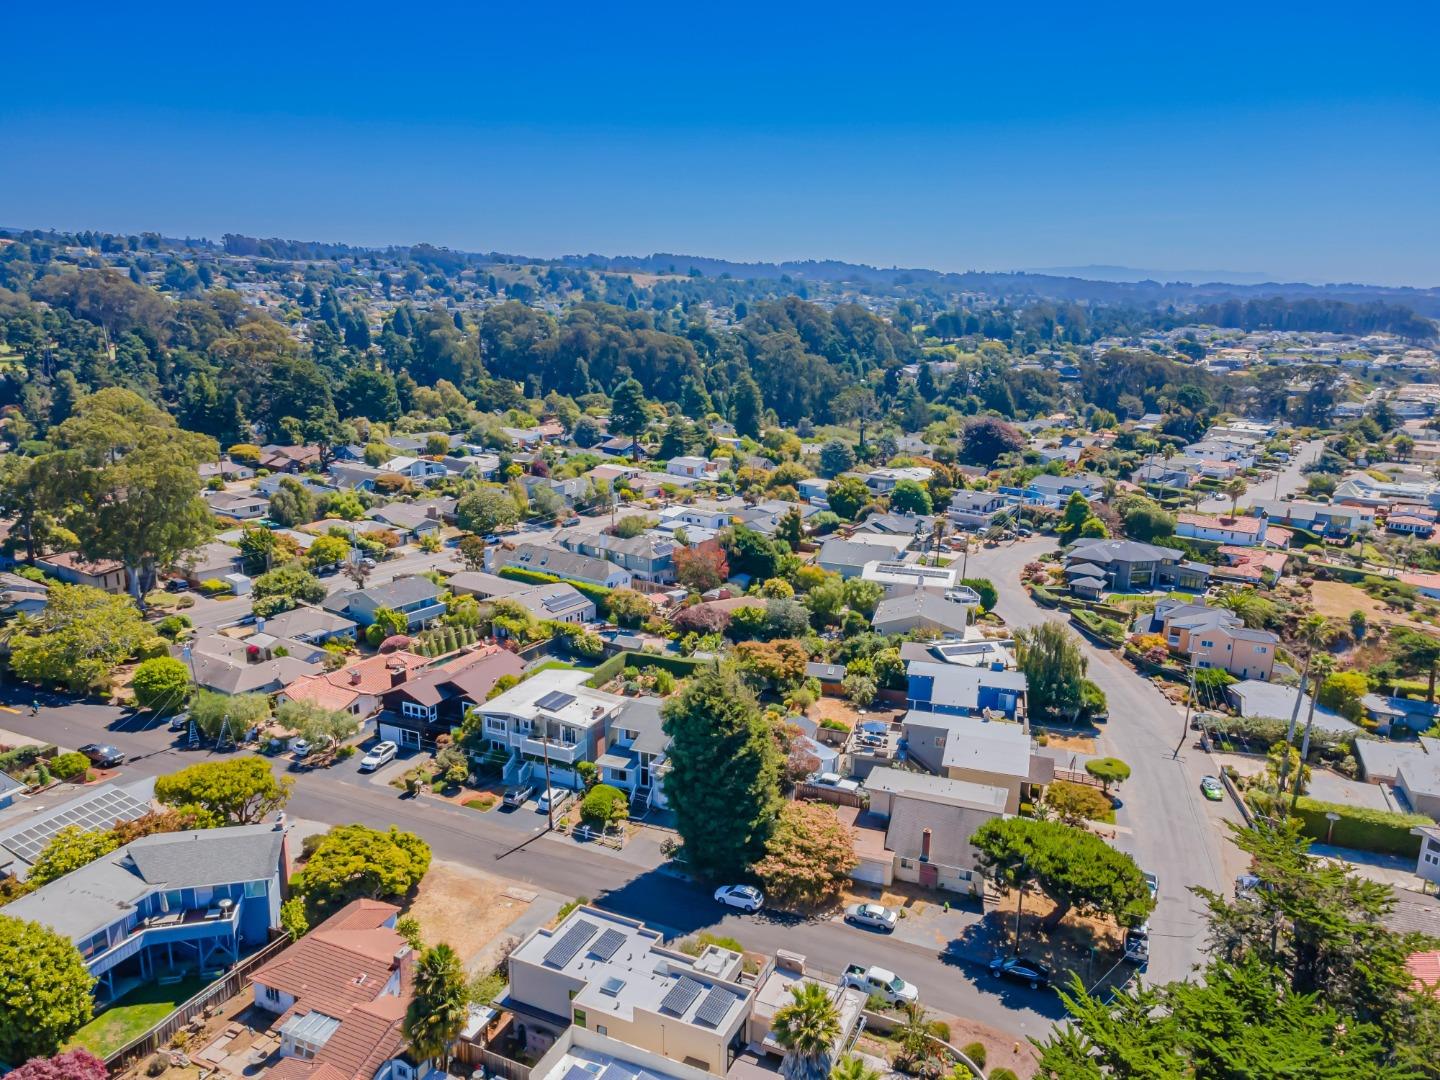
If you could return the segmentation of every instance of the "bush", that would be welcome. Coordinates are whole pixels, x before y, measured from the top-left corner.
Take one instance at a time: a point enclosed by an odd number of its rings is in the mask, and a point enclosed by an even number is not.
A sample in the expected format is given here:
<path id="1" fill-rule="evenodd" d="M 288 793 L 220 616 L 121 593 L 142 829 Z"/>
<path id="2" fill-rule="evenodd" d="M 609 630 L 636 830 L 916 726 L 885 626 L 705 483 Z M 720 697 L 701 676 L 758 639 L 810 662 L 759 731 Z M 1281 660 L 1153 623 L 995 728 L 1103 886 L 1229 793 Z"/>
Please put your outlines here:
<path id="1" fill-rule="evenodd" d="M 603 827 L 628 818 L 628 798 L 624 792 L 608 784 L 596 784 L 585 796 L 580 807 L 582 818 L 591 826 Z"/>
<path id="2" fill-rule="evenodd" d="M 85 755 L 77 752 L 71 752 L 58 755 L 48 763 L 48 768 L 56 778 L 63 780 L 69 780 L 79 775 L 83 775 L 88 768 L 89 762 Z"/>
<path id="3" fill-rule="evenodd" d="M 1433 821 L 1425 815 L 1397 813 L 1321 801 L 1302 795 L 1296 807 L 1296 814 L 1303 823 L 1305 834 L 1323 844 L 1330 835 L 1332 844 L 1342 847 L 1414 858 L 1419 855 L 1420 839 L 1409 831 L 1420 825 L 1434 825 Z M 1273 797 L 1261 792 L 1252 792 L 1247 796 L 1258 809 L 1266 810 L 1273 805 Z M 1331 812 L 1339 815 L 1332 832 L 1326 814 Z"/>
<path id="4" fill-rule="evenodd" d="M 985 1045 L 979 1042 L 973 1042 L 962 1048 L 962 1053 L 967 1057 L 978 1067 L 983 1070 L 986 1064 L 988 1054 Z"/>
<path id="5" fill-rule="evenodd" d="M 950 1027 L 948 1023 L 942 1020 L 937 1019 L 929 1022 L 928 1026 L 930 1033 L 944 1042 L 949 1043 L 952 1035 Z"/>
<path id="6" fill-rule="evenodd" d="M 214 596 L 231 592 L 231 586 L 222 580 L 213 578 L 202 581 L 199 586 L 200 591 L 204 593 L 208 596 Z"/>
<path id="7" fill-rule="evenodd" d="M 980 608 L 982 612 L 990 612 L 998 601 L 998 591 L 992 580 L 985 578 L 967 578 L 962 580 L 961 584 L 974 590 L 980 598 Z"/>
<path id="8" fill-rule="evenodd" d="M 1050 783 L 1045 792 L 1045 802 L 1064 819 L 1082 819 L 1096 821 L 1107 821 L 1113 816 L 1113 808 L 1109 797 L 1093 786 L 1061 780 Z"/>
<path id="9" fill-rule="evenodd" d="M 161 656 L 143 661 L 136 669 L 132 681 L 132 687 L 138 704 L 143 708 L 150 709 L 161 715 L 167 715 L 179 711 L 188 699 L 190 688 L 189 670 L 184 662 L 169 656 Z"/>

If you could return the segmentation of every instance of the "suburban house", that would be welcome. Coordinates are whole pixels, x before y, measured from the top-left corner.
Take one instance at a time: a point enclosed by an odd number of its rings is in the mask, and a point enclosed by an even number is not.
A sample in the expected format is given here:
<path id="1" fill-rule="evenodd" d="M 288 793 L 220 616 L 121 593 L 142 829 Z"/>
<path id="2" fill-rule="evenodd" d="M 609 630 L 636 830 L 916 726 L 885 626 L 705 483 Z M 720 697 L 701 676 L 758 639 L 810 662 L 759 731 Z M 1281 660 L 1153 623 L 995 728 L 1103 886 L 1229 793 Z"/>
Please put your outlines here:
<path id="1" fill-rule="evenodd" d="M 1297 527 L 1324 537 L 1342 539 L 1350 536 L 1363 529 L 1375 527 L 1375 514 L 1372 508 L 1302 501 L 1265 500 L 1255 500 L 1251 510 L 1256 513 L 1264 513 L 1271 525 L 1290 526 Z"/>
<path id="2" fill-rule="evenodd" d="M 1432 826 L 1422 826 L 1411 830 L 1412 834 L 1421 836 L 1421 843 L 1415 873 L 1424 880 L 1433 884 L 1440 883 L 1440 829 Z M 1432 954 L 1431 964 L 1440 970 L 1440 955 Z M 1428 980 L 1432 986 L 1440 979 L 1440 974 Z"/>
<path id="3" fill-rule="evenodd" d="M 877 559 L 865 564 L 860 575 L 864 580 L 876 582 L 884 587 L 887 595 L 896 595 L 923 590 L 939 595 L 957 594 L 952 599 L 963 596 L 965 603 L 978 604 L 978 595 L 967 587 L 959 584 L 960 568 L 954 565 L 942 567 L 884 559 Z"/>
<path id="4" fill-rule="evenodd" d="M 337 594 L 326 599 L 323 604 L 326 610 L 347 616 L 360 626 L 367 627 L 376 621 L 376 612 L 382 608 L 398 612 L 406 617 L 408 631 L 412 631 L 445 614 L 446 604 L 440 598 L 441 588 L 427 577 L 416 575 L 398 578 L 389 583 Z"/>
<path id="5" fill-rule="evenodd" d="M 824 478 L 815 477 L 801 480 L 796 486 L 797 493 L 801 499 L 818 508 L 828 508 L 827 493 L 832 481 Z"/>
<path id="6" fill-rule="evenodd" d="M 1126 540 L 1104 539 L 1081 539 L 1065 556 L 1067 578 L 1094 577 L 1097 570 L 1107 588 L 1114 592 L 1142 592 L 1160 588 L 1176 588 L 1192 591 L 1204 590 L 1211 570 L 1202 564 L 1184 561 L 1181 550 Z"/>
<path id="7" fill-rule="evenodd" d="M 869 796 L 869 809 L 840 807 L 841 818 L 856 829 L 855 853 L 860 861 L 850 875 L 856 881 L 887 887 L 897 880 L 932 888 L 968 893 L 982 892 L 982 878 L 976 869 L 976 853 L 968 839 L 981 825 L 1005 814 L 1008 792 L 1001 787 L 881 766 L 871 770 L 864 783 Z"/>
<path id="8" fill-rule="evenodd" d="M 90 586 L 114 593 L 122 593 L 127 591 L 129 576 L 123 564 L 114 560 L 87 561 L 76 552 L 66 552 L 36 557 L 33 564 L 62 582 Z"/>
<path id="9" fill-rule="evenodd" d="M 1284 551 L 1224 545 L 1215 552 L 1218 562 L 1212 569 L 1211 576 L 1214 580 L 1236 582 L 1271 587 L 1283 575 L 1288 557 Z M 1268 531 L 1271 536 L 1280 531 L 1272 528 Z"/>
<path id="10" fill-rule="evenodd" d="M 1187 489 L 1196 477 L 1184 467 L 1169 463 L 1151 463 L 1138 468 L 1130 475 L 1131 482 L 1140 486 L 1157 486 Z"/>
<path id="11" fill-rule="evenodd" d="M 666 467 L 666 472 L 673 475 L 700 480 L 714 479 L 719 473 L 719 466 L 717 462 L 699 456 L 678 456 L 669 460 Z"/>
<path id="12" fill-rule="evenodd" d="M 628 699 L 583 686 L 590 674 L 582 670 L 553 669 L 537 671 L 531 678 L 476 706 L 482 715 L 485 742 L 492 751 L 505 754 L 504 783 L 511 784 L 545 779 L 547 759 L 553 785 L 577 788 L 580 782 L 575 766 L 582 761 L 594 761 L 604 752 L 607 727 Z"/>
<path id="13" fill-rule="evenodd" d="M 872 626 L 875 632 L 882 634 L 904 634 L 916 630 L 922 630 L 935 635 L 962 635 L 967 625 L 969 609 L 966 604 L 945 599 L 941 594 L 925 589 L 915 589 L 909 593 L 887 597 L 878 604 L 872 617 Z"/>
<path id="14" fill-rule="evenodd" d="M 946 514 L 957 527 L 973 530 L 987 530 L 995 525 L 1000 519 L 1013 513 L 1016 505 L 1015 500 L 992 491 L 959 490 L 953 494 Z"/>
<path id="15" fill-rule="evenodd" d="M 321 458 L 319 446 L 284 446 L 276 444 L 267 444 L 261 448 L 261 453 L 258 465 L 272 473 L 297 473 L 319 465 Z"/>
<path id="16" fill-rule="evenodd" d="M 674 555 L 677 545 L 671 537 L 646 532 L 629 538 L 603 533 L 584 533 L 576 531 L 562 535 L 559 540 L 560 545 L 569 551 L 607 561 L 628 570 L 635 578 L 660 584 L 673 582 L 675 578 Z"/>
<path id="17" fill-rule="evenodd" d="M 908 546 L 909 538 L 876 533 L 857 534 L 850 539 L 836 538 L 827 539 L 816 556 L 816 564 L 825 570 L 839 574 L 846 579 L 861 576 L 867 564 L 878 561 L 893 561 Z"/>
<path id="18" fill-rule="evenodd" d="M 301 603 L 291 609 L 262 620 L 257 620 L 257 628 L 280 639 L 287 639 L 317 645 L 342 637 L 353 637 L 357 627 L 353 621 L 319 607 Z"/>
<path id="19" fill-rule="evenodd" d="M 1042 473 L 1031 480 L 1028 486 L 1019 493 L 1027 503 L 1042 505 L 1057 509 L 1062 507 L 1076 491 L 1089 500 L 1093 500 L 1104 492 L 1105 478 L 1092 474 L 1079 474 L 1067 476 L 1058 476 Z"/>
<path id="20" fill-rule="evenodd" d="M 1004 813 L 1017 813 L 1023 794 L 1030 784 L 1043 785 L 1053 779 L 1054 760 L 1035 751 L 1027 727 L 1023 723 L 980 716 L 961 716 L 911 709 L 902 722 L 904 745 L 907 759 L 917 763 L 934 775 L 1004 789 Z"/>
<path id="21" fill-rule="evenodd" d="M 277 1016 L 270 1029 L 279 1035 L 282 1060 L 266 1072 L 267 1080 L 413 1080 L 429 1071 L 410 1057 L 402 1023 L 413 994 L 414 953 L 394 927 L 399 911 L 396 906 L 367 898 L 351 902 L 257 970 L 252 979 L 255 1006 Z"/>
<path id="22" fill-rule="evenodd" d="M 23 817 L 13 818 L 0 826 L 0 879 L 13 877 L 23 881 L 50 839 L 62 828 L 74 826 L 87 833 L 109 830 L 117 824 L 138 819 L 152 811 L 154 778 L 143 778 L 125 784 L 107 783 L 83 790 L 73 797 L 43 809 L 33 810 Z M 25 790 L 25 785 L 11 781 L 14 787 L 3 787 L 4 791 Z M 0 772 L 0 785 L 11 778 Z"/>
<path id="23" fill-rule="evenodd" d="M 255 476 L 255 471 L 250 467 L 235 461 L 227 456 L 223 456 L 217 461 L 200 463 L 196 468 L 202 483 L 217 478 L 226 481 L 248 480 Z"/>
<path id="24" fill-rule="evenodd" d="M 463 722 L 467 708 L 482 703 L 500 678 L 507 675 L 517 678 L 524 672 L 525 663 L 514 653 L 495 645 L 489 645 L 460 655 L 435 667 L 410 672 L 406 678 L 381 694 L 382 712 L 376 723 L 380 738 L 392 741 L 403 747 L 419 748 L 433 746 L 437 735 L 446 734 Z"/>
<path id="25" fill-rule="evenodd" d="M 1023 673 L 991 667 L 978 667 L 931 660 L 915 659 L 907 663 L 908 686 L 906 692 L 906 708 L 963 716 L 991 711 L 1012 718 L 1023 715 L 1027 681 Z"/>
<path id="26" fill-rule="evenodd" d="M 381 475 L 381 470 L 362 462 L 343 462 L 335 461 L 330 467 L 329 476 L 337 488 L 343 490 L 353 490 L 374 491 L 376 479 Z"/>
<path id="27" fill-rule="evenodd" d="M 171 647 L 172 655 L 189 662 L 196 686 L 226 694 L 277 693 L 292 682 L 317 675 L 324 671 L 327 655 L 321 646 L 264 632 L 256 621 L 245 635 L 202 631 L 187 643 Z"/>
<path id="28" fill-rule="evenodd" d="M 518 603 L 537 619 L 543 621 L 553 621 L 581 625 L 596 621 L 597 609 L 594 601 L 565 582 L 525 586 L 503 595 L 505 599 Z M 497 634 L 503 636 L 503 628 L 496 627 Z M 521 584 L 501 579 L 509 584 Z"/>
<path id="29" fill-rule="evenodd" d="M 277 704 L 287 700 L 308 702 L 331 711 L 344 711 L 362 719 L 368 718 L 380 710 L 384 694 L 430 663 L 430 659 L 402 650 L 370 656 L 357 660 L 338 670 L 306 675 L 285 685 L 277 698 Z"/>
<path id="30" fill-rule="evenodd" d="M 409 503 L 397 502 L 367 510 L 364 515 L 367 519 L 381 523 L 409 538 L 417 538 L 425 534 L 438 531 L 443 524 L 438 509 Z"/>
<path id="31" fill-rule="evenodd" d="M 742 954 L 711 944 L 695 958 L 665 945 L 663 935 L 633 920 L 581 905 L 554 928 L 538 928 L 509 954 L 509 987 L 495 1005 L 511 1012 L 522 1027 L 530 1054 L 550 1048 L 573 1025 L 715 1076 L 724 1076 L 745 1046 L 754 990 L 741 983 Z"/>
<path id="32" fill-rule="evenodd" d="M 924 540 L 929 538 L 933 532 L 935 515 L 919 515 L 908 513 L 878 512 L 871 514 L 851 531 L 852 537 L 868 534 L 876 534 L 906 538 L 908 546 L 914 544 L 917 539 Z"/>
<path id="33" fill-rule="evenodd" d="M 269 941 L 280 926 L 280 907 L 286 885 L 288 855 L 283 824 L 256 824 L 143 836 L 6 905 L 5 915 L 44 924 L 73 942 L 96 980 L 96 995 L 106 1000 L 122 995 L 134 986 L 184 971 L 193 973 L 227 968 Z"/>
<path id="34" fill-rule="evenodd" d="M 619 564 L 562 548 L 523 543 L 512 548 L 492 547 L 486 551 L 487 569 L 494 573 L 508 567 L 553 575 L 558 578 L 611 588 L 628 587 L 634 578 L 632 572 Z"/>
<path id="35" fill-rule="evenodd" d="M 1369 719 L 1374 723 L 1376 734 L 1387 735 L 1404 731 L 1419 733 L 1429 731 L 1440 719 L 1440 703 L 1431 703 L 1423 699 L 1392 696 L 1369 693 L 1362 697 L 1361 702 Z"/>
<path id="36" fill-rule="evenodd" d="M 659 512 L 660 527 L 673 532 L 675 528 L 699 528 L 715 532 L 731 524 L 733 509 L 722 504 L 698 504 L 667 506 Z"/>
<path id="37" fill-rule="evenodd" d="M 922 484 L 927 483 L 933 475 L 933 470 L 926 466 L 909 466 L 905 467 L 885 467 L 873 469 L 868 473 L 860 476 L 863 481 L 875 494 L 884 494 L 893 490 L 900 481 L 909 480 Z"/>
<path id="38" fill-rule="evenodd" d="M 1299 699 L 1299 722 L 1304 725 L 1309 715 L 1311 699 L 1309 694 L 1300 694 L 1297 688 L 1248 678 L 1225 688 L 1232 705 L 1242 716 L 1289 720 L 1294 713 L 1297 695 Z M 1339 734 L 1351 733 L 1357 730 L 1357 726 L 1325 706 L 1317 704 L 1314 712 L 1315 728 Z"/>
<path id="39" fill-rule="evenodd" d="M 0 617 L 6 618 L 20 614 L 34 615 L 42 611 L 47 607 L 49 586 L 44 581 L 33 581 L 18 574 L 7 572 L 0 572 Z"/>
<path id="40" fill-rule="evenodd" d="M 1427 510 L 1423 512 L 1408 508 L 1402 511 L 1393 507 L 1385 519 L 1385 531 L 1398 535 L 1429 538 L 1435 530 L 1436 524 L 1433 511 Z"/>
<path id="41" fill-rule="evenodd" d="M 1236 517 L 1182 512 L 1176 515 L 1176 535 L 1183 538 L 1211 541 L 1234 546 L 1257 546 L 1266 543 L 1267 520 L 1263 513 L 1257 517 Z"/>
<path id="42" fill-rule="evenodd" d="M 237 520 L 251 520 L 264 517 L 268 511 L 270 501 L 265 496 L 253 493 L 222 491 L 203 491 L 202 498 L 211 511 L 220 516 Z"/>
<path id="43" fill-rule="evenodd" d="M 601 781 L 630 793 L 632 805 L 639 814 L 653 806 L 663 808 L 666 804 L 662 780 L 668 769 L 667 757 L 671 738 L 664 732 L 661 713 L 662 700 L 652 697 L 639 697 L 626 700 L 612 717 L 605 750 L 595 761 L 601 772 Z"/>
<path id="44" fill-rule="evenodd" d="M 443 463 L 427 458 L 404 455 L 399 455 L 384 462 L 378 468 L 381 474 L 401 477 L 413 483 L 423 483 L 432 478 L 448 475 L 449 471 Z"/>
<path id="45" fill-rule="evenodd" d="M 1163 635 L 1170 650 L 1180 655 L 1190 657 L 1198 668 L 1220 668 L 1239 678 L 1269 681 L 1272 677 L 1279 640 L 1272 632 L 1247 628 L 1236 614 L 1223 608 L 1213 608 L 1201 603 L 1190 603 L 1178 598 L 1167 598 L 1160 601 L 1152 614 L 1142 615 L 1134 625 L 1137 633 L 1157 633 Z"/>
<path id="46" fill-rule="evenodd" d="M 222 542 L 216 541 L 206 544 L 182 556 L 176 568 L 182 572 L 187 582 L 194 586 L 208 580 L 224 578 L 241 570 L 241 556 L 238 549 Z"/>

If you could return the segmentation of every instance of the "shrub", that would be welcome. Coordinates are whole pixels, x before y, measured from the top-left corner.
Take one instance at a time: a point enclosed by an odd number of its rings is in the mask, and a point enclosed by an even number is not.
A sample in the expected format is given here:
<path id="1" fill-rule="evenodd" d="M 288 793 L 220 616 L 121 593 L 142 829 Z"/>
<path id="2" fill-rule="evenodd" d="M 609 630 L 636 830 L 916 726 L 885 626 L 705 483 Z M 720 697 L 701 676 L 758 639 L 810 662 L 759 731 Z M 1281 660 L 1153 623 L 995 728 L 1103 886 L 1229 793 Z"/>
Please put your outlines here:
<path id="1" fill-rule="evenodd" d="M 1420 837 L 1410 834 L 1416 826 L 1435 824 L 1425 815 L 1399 813 L 1325 802 L 1302 795 L 1296 807 L 1296 814 L 1303 823 L 1305 834 L 1322 843 L 1330 836 L 1333 844 L 1342 847 L 1414 858 L 1419 853 Z M 1261 792 L 1251 792 L 1248 797 L 1253 804 L 1260 808 L 1273 803 L 1273 798 Z M 1331 812 L 1338 814 L 1332 833 L 1326 814 Z"/>
<path id="2" fill-rule="evenodd" d="M 580 809 L 582 816 L 588 824 L 603 827 L 628 818 L 628 798 L 624 792 L 608 784 L 600 783 L 591 788 L 582 801 Z"/>
<path id="3" fill-rule="evenodd" d="M 49 762 L 49 769 L 54 776 L 62 780 L 69 780 L 84 773 L 88 769 L 89 761 L 83 754 L 76 752 L 70 752 L 58 755 Z"/>
<path id="4" fill-rule="evenodd" d="M 942 1020 L 930 1020 L 928 1027 L 931 1033 L 942 1041 L 948 1043 L 951 1038 L 951 1030 L 949 1024 Z"/>
<path id="5" fill-rule="evenodd" d="M 1089 785 L 1057 780 L 1046 787 L 1045 800 L 1063 819 L 1081 819 L 1097 821 L 1109 820 L 1114 812 L 1109 798 L 1101 790 Z"/>
<path id="6" fill-rule="evenodd" d="M 213 578 L 204 580 L 200 584 L 199 589 L 208 596 L 215 596 L 231 591 L 231 586 L 222 580 Z"/>
<path id="7" fill-rule="evenodd" d="M 189 671 L 185 663 L 170 656 L 161 656 L 146 660 L 137 667 L 132 680 L 132 687 L 138 704 L 161 715 L 167 715 L 181 709 L 188 698 L 190 689 Z"/>
<path id="8" fill-rule="evenodd" d="M 987 1050 L 984 1044 L 979 1042 L 973 1042 L 962 1048 L 962 1052 L 978 1067 L 983 1070 L 987 1060 Z"/>

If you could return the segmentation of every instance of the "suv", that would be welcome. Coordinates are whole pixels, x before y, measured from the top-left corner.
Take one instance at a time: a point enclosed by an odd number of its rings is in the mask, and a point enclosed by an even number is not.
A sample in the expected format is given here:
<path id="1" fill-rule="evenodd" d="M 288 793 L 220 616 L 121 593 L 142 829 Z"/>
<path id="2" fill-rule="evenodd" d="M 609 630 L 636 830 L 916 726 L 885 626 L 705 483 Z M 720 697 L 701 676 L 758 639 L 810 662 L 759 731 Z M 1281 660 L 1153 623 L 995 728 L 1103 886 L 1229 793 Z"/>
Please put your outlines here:
<path id="1" fill-rule="evenodd" d="M 535 786 L 531 784 L 523 784 L 507 789 L 503 796 L 502 802 L 505 807 L 517 808 L 523 805 L 535 793 Z"/>

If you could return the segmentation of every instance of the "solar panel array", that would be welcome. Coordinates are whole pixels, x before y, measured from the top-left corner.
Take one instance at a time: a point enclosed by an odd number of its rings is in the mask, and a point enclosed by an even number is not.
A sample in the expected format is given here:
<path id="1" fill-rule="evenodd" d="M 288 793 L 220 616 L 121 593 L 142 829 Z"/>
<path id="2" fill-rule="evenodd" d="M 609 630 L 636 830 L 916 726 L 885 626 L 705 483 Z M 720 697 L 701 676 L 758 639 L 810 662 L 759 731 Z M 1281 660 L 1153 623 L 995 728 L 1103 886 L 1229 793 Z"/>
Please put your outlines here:
<path id="1" fill-rule="evenodd" d="M 711 989 L 697 1011 L 695 1019 L 699 1023 L 718 1028 L 723 1021 L 733 1003 L 737 1000 L 735 995 L 725 988 L 717 986 Z"/>
<path id="2" fill-rule="evenodd" d="M 604 931 L 589 950 L 601 960 L 609 960 L 626 940 L 626 935 L 621 931 L 611 928 Z"/>
<path id="3" fill-rule="evenodd" d="M 29 863 L 33 863 L 55 833 L 68 826 L 76 826 L 85 832 L 109 830 L 119 821 L 131 821 L 143 816 L 150 811 L 145 804 L 118 790 L 111 790 L 95 794 L 93 798 L 36 822 L 24 829 L 0 839 L 0 845 L 8 849 Z"/>
<path id="4" fill-rule="evenodd" d="M 543 963 L 554 967 L 563 968 L 579 953 L 593 936 L 600 931 L 594 923 L 582 919 L 563 934 L 544 956 Z"/>
<path id="5" fill-rule="evenodd" d="M 669 991 L 662 1000 L 660 1007 L 662 1011 L 671 1013 L 675 1015 L 682 1015 L 699 996 L 704 988 L 701 983 L 687 976 L 682 976 Z"/>
<path id="6" fill-rule="evenodd" d="M 548 692 L 536 702 L 537 707 L 552 712 L 557 712 L 577 700 L 574 695 L 559 690 Z"/>

